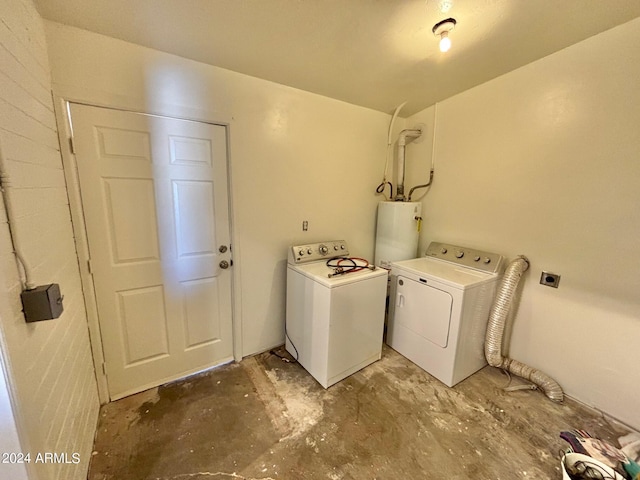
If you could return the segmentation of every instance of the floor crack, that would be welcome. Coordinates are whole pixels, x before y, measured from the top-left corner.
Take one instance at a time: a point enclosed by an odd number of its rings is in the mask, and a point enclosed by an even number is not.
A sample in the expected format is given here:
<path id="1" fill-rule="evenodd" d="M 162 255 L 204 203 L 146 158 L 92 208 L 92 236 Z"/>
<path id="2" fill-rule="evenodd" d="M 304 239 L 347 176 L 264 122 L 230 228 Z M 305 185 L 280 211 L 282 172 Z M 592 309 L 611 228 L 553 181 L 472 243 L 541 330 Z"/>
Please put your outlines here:
<path id="1" fill-rule="evenodd" d="M 192 478 L 197 477 L 214 477 L 234 479 L 241 480 L 277 480 L 271 477 L 246 477 L 235 473 L 219 472 L 197 472 L 191 473 L 178 474 L 174 476 L 168 477 L 156 477 L 156 480 L 175 480 Z"/>

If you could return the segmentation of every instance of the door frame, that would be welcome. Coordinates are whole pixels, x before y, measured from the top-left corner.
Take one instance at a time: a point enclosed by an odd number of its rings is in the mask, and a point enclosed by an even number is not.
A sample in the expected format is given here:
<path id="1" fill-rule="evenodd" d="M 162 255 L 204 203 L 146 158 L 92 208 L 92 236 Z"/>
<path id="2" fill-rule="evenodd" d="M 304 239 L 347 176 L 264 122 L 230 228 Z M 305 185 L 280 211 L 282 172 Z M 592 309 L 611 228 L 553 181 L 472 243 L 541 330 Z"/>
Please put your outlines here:
<path id="1" fill-rule="evenodd" d="M 64 173 L 66 184 L 79 268 L 87 319 L 94 367 L 100 404 L 105 404 L 111 401 L 108 388 L 102 339 L 98 316 L 97 302 L 92 275 L 89 268 L 89 254 L 88 239 L 84 217 L 84 207 L 82 203 L 76 157 L 72 145 L 73 131 L 71 121 L 70 104 L 75 104 L 145 115 L 149 115 L 221 126 L 226 128 L 226 151 L 229 221 L 231 243 L 233 250 L 234 268 L 231 269 L 231 305 L 233 358 L 237 363 L 242 359 L 242 333 L 240 315 L 240 298 L 239 251 L 234 221 L 231 164 L 230 122 L 173 115 L 167 112 L 146 112 L 107 105 L 100 105 L 80 100 L 65 98 L 54 93 L 54 106 Z"/>

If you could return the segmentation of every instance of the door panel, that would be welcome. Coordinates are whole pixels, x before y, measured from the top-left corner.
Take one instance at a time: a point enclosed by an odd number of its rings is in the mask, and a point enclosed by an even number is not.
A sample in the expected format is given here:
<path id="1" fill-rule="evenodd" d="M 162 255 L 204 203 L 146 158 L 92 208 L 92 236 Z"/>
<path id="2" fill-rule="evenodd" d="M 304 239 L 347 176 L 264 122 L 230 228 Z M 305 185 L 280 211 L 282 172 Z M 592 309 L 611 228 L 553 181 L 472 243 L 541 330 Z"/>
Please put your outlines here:
<path id="1" fill-rule="evenodd" d="M 397 323 L 401 325 L 442 348 L 447 348 L 451 316 L 452 304 L 453 300 L 451 294 L 428 285 L 399 275 L 397 278 L 395 314 L 394 318 Z"/>
<path id="2" fill-rule="evenodd" d="M 71 113 L 79 178 L 110 396 L 115 399 L 232 359 L 231 272 L 218 267 L 221 260 L 230 261 L 230 253 L 219 254 L 218 245 L 229 245 L 230 234 L 228 208 L 226 129 L 222 126 L 87 106 L 72 104 Z"/>
<path id="3" fill-rule="evenodd" d="M 169 137 L 170 147 L 171 163 L 176 165 L 180 164 L 185 165 L 194 165 L 207 166 L 211 167 L 212 155 L 212 151 L 211 142 L 205 139 L 182 137 L 173 135 Z"/>
<path id="4" fill-rule="evenodd" d="M 221 336 L 219 305 L 218 287 L 214 278 L 208 278 L 204 279 L 189 281 L 181 283 L 183 290 L 183 299 L 185 311 L 185 319 L 186 341 L 185 348 L 192 348 L 210 342 L 220 341 Z"/>
<path id="5" fill-rule="evenodd" d="M 211 276 L 211 272 L 216 271 L 217 251 L 215 240 L 214 208 L 213 182 L 173 181 L 174 212 L 174 222 L 176 226 L 176 245 L 179 262 L 179 271 L 178 275 L 181 280 Z"/>
<path id="6" fill-rule="evenodd" d="M 129 367 L 137 363 L 169 354 L 168 335 L 166 313 L 164 309 L 165 298 L 162 286 L 149 287 L 117 292 L 118 304 L 118 312 L 124 339 L 125 367 Z"/>
<path id="7" fill-rule="evenodd" d="M 153 181 L 148 179 L 103 178 L 103 184 L 104 192 L 105 214 L 109 224 L 107 228 L 110 233 L 112 256 L 115 264 L 154 260 L 159 261 L 159 242 L 158 242 Z"/>

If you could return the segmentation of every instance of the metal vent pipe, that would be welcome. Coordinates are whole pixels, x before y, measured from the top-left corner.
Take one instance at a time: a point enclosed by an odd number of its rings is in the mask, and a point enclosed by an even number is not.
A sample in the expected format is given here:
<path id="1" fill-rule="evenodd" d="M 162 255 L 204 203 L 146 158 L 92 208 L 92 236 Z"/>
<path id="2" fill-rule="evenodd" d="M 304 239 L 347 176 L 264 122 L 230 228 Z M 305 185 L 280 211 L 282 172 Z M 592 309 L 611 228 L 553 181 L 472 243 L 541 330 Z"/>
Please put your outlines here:
<path id="1" fill-rule="evenodd" d="M 407 201 L 404 192 L 405 168 L 405 150 L 407 137 L 412 138 L 419 138 L 422 134 L 422 129 L 406 129 L 400 132 L 398 140 L 398 147 L 397 160 L 398 174 L 396 194 L 394 200 L 399 201 Z"/>

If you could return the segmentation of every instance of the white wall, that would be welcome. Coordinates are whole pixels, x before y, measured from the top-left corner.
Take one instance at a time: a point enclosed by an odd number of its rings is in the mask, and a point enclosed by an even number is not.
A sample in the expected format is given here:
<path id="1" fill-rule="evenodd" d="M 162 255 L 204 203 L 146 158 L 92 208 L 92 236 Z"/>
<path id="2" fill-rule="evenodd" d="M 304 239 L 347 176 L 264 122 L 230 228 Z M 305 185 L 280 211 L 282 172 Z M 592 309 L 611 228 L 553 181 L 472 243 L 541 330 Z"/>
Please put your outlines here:
<path id="1" fill-rule="evenodd" d="M 43 23 L 30 0 L 2 0 L 0 11 L 0 149 L 9 179 L 16 217 L 15 232 L 26 257 L 33 268 L 35 284 L 59 283 L 64 299 L 64 314 L 55 320 L 26 325 L 21 309 L 20 294 L 22 288 L 4 210 L 0 214 L 0 263 L 2 282 L 0 300 L 0 332 L 10 387 L 23 449 L 32 452 L 32 461 L 39 452 L 80 453 L 81 464 L 33 464 L 32 478 L 69 480 L 86 478 L 99 406 L 87 330 L 87 324 L 57 133 L 51 94 L 51 82 Z M 4 466 L 0 464 L 0 477 L 9 478 Z"/>
<path id="2" fill-rule="evenodd" d="M 288 245 L 344 237 L 358 254 L 372 258 L 377 198 L 374 193 L 383 171 L 388 115 L 327 98 L 62 25 L 46 22 L 47 34 L 55 93 L 65 98 L 101 105 L 204 120 L 230 122 L 230 161 L 232 186 L 236 311 L 240 315 L 243 333 L 243 356 L 264 350 L 283 343 L 286 258 Z M 309 220 L 309 232 L 302 232 L 302 220 Z"/>
<path id="3" fill-rule="evenodd" d="M 11 401 L 9 384 L 7 382 L 7 371 L 2 353 L 4 352 L 4 346 L 0 346 L 0 452 L 4 454 L 21 453 L 26 450 L 20 440 L 18 429 L 19 431 L 17 416 L 15 412 Z M 29 480 L 28 464 L 17 462 L 0 465 L 0 472 L 3 478 L 9 478 L 12 480 Z"/>
<path id="4" fill-rule="evenodd" d="M 640 373 L 636 348 L 640 339 L 640 262 L 638 258 L 640 231 L 640 48 L 640 18 L 451 98 L 437 105 L 434 159 L 437 171 L 433 188 L 424 198 L 424 228 L 421 238 L 421 251 L 434 239 L 500 252 L 511 259 L 525 253 L 532 265 L 525 277 L 522 301 L 514 323 L 510 347 L 511 356 L 540 369 L 557 379 L 568 394 L 640 429 Z M 542 269 L 563 275 L 558 290 L 538 284 Z M 434 114 L 431 108 L 407 120 L 408 125 Z M 429 151 L 422 150 L 421 162 L 430 160 Z"/>

